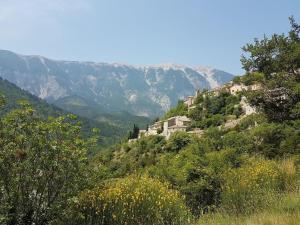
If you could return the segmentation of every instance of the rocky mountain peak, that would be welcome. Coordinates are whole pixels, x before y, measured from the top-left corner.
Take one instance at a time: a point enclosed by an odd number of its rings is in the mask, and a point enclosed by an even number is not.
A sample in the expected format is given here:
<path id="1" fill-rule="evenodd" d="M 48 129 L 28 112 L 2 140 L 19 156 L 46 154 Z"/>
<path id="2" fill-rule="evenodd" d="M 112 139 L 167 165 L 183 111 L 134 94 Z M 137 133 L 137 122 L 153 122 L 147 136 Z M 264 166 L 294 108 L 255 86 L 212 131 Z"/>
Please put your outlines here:
<path id="1" fill-rule="evenodd" d="M 87 105 L 96 105 L 102 108 L 108 112 L 113 111 L 127 111 L 137 115 L 150 116 L 156 116 L 160 115 L 176 104 L 178 100 L 192 94 L 198 89 L 210 89 L 228 82 L 233 78 L 232 74 L 208 67 L 198 67 L 194 68 L 184 65 L 168 63 L 169 64 L 136 66 L 117 63 L 108 63 L 65 61 L 54 60 L 39 56 L 27 56 L 18 54 L 8 51 L 2 50 L 0 53 L 0 77 L 4 78 L 35 95 L 52 103 L 62 106 L 65 104 L 71 104 L 75 107 L 81 107 L 82 100 L 80 104 L 74 100 L 78 97 L 85 100 Z"/>

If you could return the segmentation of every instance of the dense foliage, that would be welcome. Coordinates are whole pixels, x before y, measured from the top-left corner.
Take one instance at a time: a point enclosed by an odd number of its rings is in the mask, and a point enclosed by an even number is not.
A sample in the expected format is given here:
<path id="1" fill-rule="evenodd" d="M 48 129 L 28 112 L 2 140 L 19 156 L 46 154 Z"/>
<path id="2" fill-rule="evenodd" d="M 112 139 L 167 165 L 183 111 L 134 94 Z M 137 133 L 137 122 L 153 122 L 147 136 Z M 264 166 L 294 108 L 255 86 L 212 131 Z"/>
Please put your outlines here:
<path id="1" fill-rule="evenodd" d="M 0 218 L 8 224 L 47 224 L 56 217 L 60 215 L 66 206 L 66 199 L 74 196 L 81 187 L 80 185 L 85 178 L 84 168 L 87 164 L 86 152 L 89 143 L 80 137 L 80 127 L 68 121 L 72 120 L 72 115 L 68 118 L 64 117 L 50 118 L 46 120 L 40 119 L 32 108 L 26 103 L 22 103 L 20 109 L 14 110 L 1 118 L 0 123 L 0 203 Z"/>
<path id="2" fill-rule="evenodd" d="M 196 127 L 204 129 L 204 128 L 220 126 L 227 120 L 234 118 L 238 118 L 242 114 L 242 110 L 239 104 L 241 99 L 241 95 L 232 95 L 226 90 L 221 90 L 220 93 L 216 94 L 205 92 L 197 97 L 196 102 L 196 107 L 189 111 L 189 117 L 193 119 L 192 127 Z"/>

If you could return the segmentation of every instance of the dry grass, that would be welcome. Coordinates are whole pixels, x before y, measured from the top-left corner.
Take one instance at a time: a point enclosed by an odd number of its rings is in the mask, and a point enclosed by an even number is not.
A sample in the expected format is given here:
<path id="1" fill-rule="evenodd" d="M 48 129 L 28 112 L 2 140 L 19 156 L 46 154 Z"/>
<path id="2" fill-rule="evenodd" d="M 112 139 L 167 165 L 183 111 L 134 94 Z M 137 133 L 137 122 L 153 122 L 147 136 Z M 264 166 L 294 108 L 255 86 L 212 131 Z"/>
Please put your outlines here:
<path id="1" fill-rule="evenodd" d="M 295 213 L 291 214 L 287 213 L 271 213 L 265 212 L 267 213 L 260 213 L 254 214 L 248 217 L 244 216 L 245 217 L 235 217 L 227 215 L 217 214 L 212 215 L 208 218 L 203 218 L 197 225 L 231 225 L 299 225 L 300 217 L 300 212 Z"/>
<path id="2" fill-rule="evenodd" d="M 274 204 L 270 208 L 263 210 L 265 211 L 255 213 L 250 215 L 241 215 L 239 216 L 235 215 L 231 215 L 224 213 L 217 213 L 206 215 L 201 218 L 196 225 L 300 225 L 300 194 L 299 190 L 288 194 L 274 202 Z"/>

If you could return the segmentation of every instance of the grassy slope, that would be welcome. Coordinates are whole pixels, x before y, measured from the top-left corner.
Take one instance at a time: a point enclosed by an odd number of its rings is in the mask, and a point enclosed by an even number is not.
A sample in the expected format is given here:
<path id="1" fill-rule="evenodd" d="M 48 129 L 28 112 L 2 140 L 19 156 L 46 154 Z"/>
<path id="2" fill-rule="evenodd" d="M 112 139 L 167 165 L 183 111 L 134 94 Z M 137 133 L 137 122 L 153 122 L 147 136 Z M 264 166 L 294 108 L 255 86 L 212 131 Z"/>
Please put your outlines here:
<path id="1" fill-rule="evenodd" d="M 254 213 L 246 216 L 246 215 L 241 216 L 237 215 L 231 215 L 224 213 L 219 213 L 209 214 L 204 216 L 200 219 L 196 225 L 246 225 L 244 224 L 251 225 L 298 225 L 300 222 L 300 191 L 298 190 L 289 193 L 273 201 L 271 205 L 267 208 L 259 212 Z"/>

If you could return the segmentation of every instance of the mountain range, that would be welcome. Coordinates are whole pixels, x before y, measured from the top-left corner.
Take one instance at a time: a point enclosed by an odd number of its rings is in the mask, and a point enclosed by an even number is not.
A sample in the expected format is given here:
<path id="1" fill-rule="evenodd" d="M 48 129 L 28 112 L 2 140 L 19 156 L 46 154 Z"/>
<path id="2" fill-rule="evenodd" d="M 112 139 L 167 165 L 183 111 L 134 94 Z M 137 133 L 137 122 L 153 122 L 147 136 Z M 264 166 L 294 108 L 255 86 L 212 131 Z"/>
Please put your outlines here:
<path id="1" fill-rule="evenodd" d="M 0 50 L 0 76 L 34 95 L 66 110 L 99 121 L 106 121 L 108 115 L 115 113 L 119 115 L 126 112 L 127 113 L 140 116 L 155 117 L 161 115 L 173 106 L 177 104 L 178 99 L 182 99 L 189 95 L 193 95 L 197 89 L 210 89 L 228 82 L 233 78 L 232 74 L 219 70 L 207 67 L 192 67 L 175 64 L 170 64 L 146 66 L 134 66 L 125 64 L 67 61 L 52 60 L 41 56 L 27 56 L 14 53 L 10 51 Z"/>
<path id="2" fill-rule="evenodd" d="M 120 141 L 128 134 L 128 131 L 132 129 L 133 124 L 136 124 L 142 128 L 145 128 L 147 124 L 151 122 L 149 118 L 137 116 L 124 112 L 120 113 L 105 114 L 101 115 L 106 119 L 102 121 L 81 116 L 77 117 L 77 121 L 81 123 L 82 128 L 82 132 L 84 136 L 91 136 L 91 132 L 92 128 L 100 128 L 100 138 L 97 146 L 97 150 L 107 147 Z M 43 118 L 47 118 L 49 116 L 55 117 L 68 115 L 70 113 L 60 108 L 41 99 L 18 87 L 14 84 L 0 77 L 0 95 L 4 95 L 5 104 L 3 108 L 1 106 L 0 116 L 20 107 L 18 102 L 21 100 L 25 100 L 36 110 L 37 114 Z"/>

